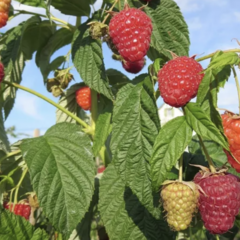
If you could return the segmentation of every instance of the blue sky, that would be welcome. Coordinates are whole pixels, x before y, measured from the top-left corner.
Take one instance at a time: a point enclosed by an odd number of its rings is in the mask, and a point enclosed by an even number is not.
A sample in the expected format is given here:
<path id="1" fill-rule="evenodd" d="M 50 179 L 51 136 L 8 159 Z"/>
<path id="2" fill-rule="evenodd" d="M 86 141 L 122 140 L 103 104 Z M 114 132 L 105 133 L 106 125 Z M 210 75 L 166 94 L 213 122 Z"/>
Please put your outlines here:
<path id="1" fill-rule="evenodd" d="M 232 40 L 233 38 L 240 39 L 240 0 L 177 0 L 176 1 L 180 8 L 189 27 L 191 44 L 190 47 L 190 55 L 198 55 L 199 57 L 213 52 L 217 50 L 223 50 L 236 48 L 240 48 L 236 41 Z M 15 106 L 5 123 L 5 127 L 16 126 L 17 132 L 23 132 L 32 135 L 34 129 L 39 128 L 42 135 L 50 127 L 55 124 L 55 108 L 37 97 L 21 90 L 18 90 Z M 43 80 L 40 71 L 36 66 L 34 60 L 26 62 L 26 66 L 23 75 L 22 85 L 33 89 L 45 95 L 56 102 L 59 99 L 52 97 L 43 84 Z M 238 113 L 238 99 L 234 79 L 231 77 L 225 88 L 220 90 L 218 108 L 226 108 Z M 105 45 L 103 48 L 105 65 L 106 69 L 113 67 L 122 71 L 121 63 L 111 60 L 111 52 Z M 3 32 L 16 25 L 21 21 L 26 19 L 30 16 L 26 15 L 17 17 L 11 21 L 6 27 L 2 29 Z M 71 23 L 75 24 L 75 17 L 64 16 L 54 9 L 52 9 L 53 15 Z M 14 8 L 19 9 L 24 9 L 29 11 L 45 13 L 38 9 L 22 5 L 17 2 L 13 1 Z M 54 58 L 62 53 L 67 53 L 69 49 L 69 45 L 55 53 L 53 57 Z M 81 80 L 76 70 L 71 71 L 77 83 Z M 101 5 L 101 0 L 98 0 L 94 7 L 97 8 Z M 209 61 L 205 61 L 201 63 L 205 68 Z M 142 73 L 147 72 L 147 66 L 141 72 Z M 131 79 L 134 75 L 126 73 Z M 159 100 L 158 106 L 162 105 L 162 100 Z M 147 65 L 152 62 L 148 60 Z M 15 139 L 10 139 L 12 143 Z M 236 70 L 239 75 L 240 71 Z"/>

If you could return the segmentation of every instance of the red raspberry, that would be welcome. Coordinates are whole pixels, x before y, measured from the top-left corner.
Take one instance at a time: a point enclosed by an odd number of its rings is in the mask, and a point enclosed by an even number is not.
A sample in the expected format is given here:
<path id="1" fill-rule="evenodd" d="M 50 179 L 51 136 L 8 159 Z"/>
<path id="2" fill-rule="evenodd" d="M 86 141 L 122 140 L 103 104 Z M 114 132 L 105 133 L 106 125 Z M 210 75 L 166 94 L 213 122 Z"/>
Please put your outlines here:
<path id="1" fill-rule="evenodd" d="M 5 74 L 4 73 L 4 67 L 2 63 L 0 61 L 0 84 L 3 79 Z"/>
<path id="2" fill-rule="evenodd" d="M 80 89 L 76 91 L 76 100 L 78 104 L 82 109 L 86 110 L 90 110 L 91 106 L 91 89 L 89 87 L 85 86 L 86 87 L 81 87 Z"/>
<path id="3" fill-rule="evenodd" d="M 5 26 L 7 22 L 8 18 L 8 14 L 10 6 L 11 0 L 3 0 L 1 1 L 0 2 L 0 28 Z"/>
<path id="4" fill-rule="evenodd" d="M 240 162 L 240 119 L 233 119 L 232 116 L 235 115 L 229 112 L 227 112 L 221 115 L 223 124 L 224 132 L 228 140 L 230 146 L 229 147 L 231 152 L 238 161 Z M 240 172 L 240 164 L 225 150 L 224 150 L 227 156 L 228 160 L 228 161 L 234 169 L 238 172 Z"/>
<path id="5" fill-rule="evenodd" d="M 158 77 L 159 89 L 164 102 L 174 107 L 181 107 L 188 103 L 190 100 L 196 96 L 201 81 L 204 75 L 199 73 L 204 70 L 201 65 L 196 61 L 192 58 L 187 57 L 182 55 L 182 57 L 178 57 L 172 60 L 165 64 L 162 69 L 160 69 L 158 73 Z"/>
<path id="6" fill-rule="evenodd" d="M 31 212 L 31 206 L 30 208 L 29 204 L 25 203 L 23 204 L 15 204 L 14 210 L 13 212 L 17 215 L 19 215 L 23 217 L 27 220 L 28 220 Z M 4 203 L 4 208 L 9 210 L 12 211 L 13 206 L 13 202 L 9 207 L 9 203 Z"/>
<path id="7" fill-rule="evenodd" d="M 105 166 L 100 166 L 99 168 L 98 166 L 98 171 L 96 172 L 100 173 L 104 172 L 105 168 Z"/>
<path id="8" fill-rule="evenodd" d="M 139 61 L 144 58 L 148 51 L 151 39 L 152 28 L 152 23 L 150 18 L 142 11 L 138 9 L 134 8 L 129 8 L 129 6 L 125 6 L 125 9 L 114 15 L 110 22 L 109 27 L 109 33 L 113 43 L 116 47 L 120 55 L 127 61 L 134 62 Z"/>
<path id="9" fill-rule="evenodd" d="M 135 62 L 123 61 L 122 64 L 123 68 L 128 72 L 132 73 L 136 73 L 135 74 L 141 71 L 145 64 L 145 60 L 144 58 L 140 60 Z"/>
<path id="10" fill-rule="evenodd" d="M 8 20 L 8 13 L 2 12 L 0 12 L 0 28 L 4 27 L 6 24 Z"/>
<path id="11" fill-rule="evenodd" d="M 200 191 L 199 205 L 199 209 L 204 225 L 209 232 L 213 234 L 222 234 L 226 232 L 233 227 L 236 215 L 238 215 L 240 208 L 240 186 L 239 179 L 235 176 L 231 174 L 226 174 L 224 173 L 212 175 L 204 178 L 202 173 L 198 172 L 194 178 L 194 182 L 200 186 L 203 192 Z"/>

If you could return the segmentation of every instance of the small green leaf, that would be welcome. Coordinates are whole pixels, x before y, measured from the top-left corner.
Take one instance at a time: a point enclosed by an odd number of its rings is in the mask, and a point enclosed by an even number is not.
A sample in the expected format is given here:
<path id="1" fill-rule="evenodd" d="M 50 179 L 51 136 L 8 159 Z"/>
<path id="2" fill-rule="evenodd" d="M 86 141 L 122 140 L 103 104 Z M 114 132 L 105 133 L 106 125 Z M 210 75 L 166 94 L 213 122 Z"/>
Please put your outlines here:
<path id="1" fill-rule="evenodd" d="M 109 80 L 109 83 L 111 86 L 116 88 L 119 89 L 126 84 L 131 82 L 128 77 L 123 74 L 123 73 L 115 69 L 107 69 L 106 72 L 107 76 Z"/>
<path id="2" fill-rule="evenodd" d="M 80 75 L 83 81 L 92 89 L 106 96 L 107 98 L 112 99 L 113 97 L 106 74 L 103 59 L 101 42 L 100 40 L 96 40 L 91 37 L 89 33 L 89 27 L 86 22 L 85 24 L 81 25 L 80 30 L 77 30 L 74 35 L 72 51 L 72 57 L 74 64 Z"/>
<path id="3" fill-rule="evenodd" d="M 0 206 L 0 239 L 9 240 L 47 240 L 50 238 L 49 237 L 44 230 L 38 228 L 34 233 L 34 227 L 27 221 L 22 217 L 14 214 L 7 210 L 3 209 L 2 210 Z"/>
<path id="4" fill-rule="evenodd" d="M 78 16 L 86 16 L 88 17 L 90 13 L 90 6 L 88 1 L 84 0 L 52 0 L 51 3 L 51 5 L 55 7 L 57 9 L 62 13 L 67 15 Z"/>
<path id="5" fill-rule="evenodd" d="M 91 143 L 89 138 L 86 134 L 81 132 L 81 127 L 74 124 L 66 123 L 59 123 L 49 129 L 44 136 L 32 139 L 28 139 L 24 140 L 20 147 L 29 170 L 34 191 L 36 191 L 40 204 L 49 220 L 57 230 L 63 233 L 66 240 L 84 216 L 89 207 L 94 190 L 94 183 L 95 167 L 91 150 Z"/>
<path id="6" fill-rule="evenodd" d="M 104 145 L 109 134 L 109 129 L 111 124 L 112 110 L 112 104 L 110 104 L 104 109 L 102 114 L 100 114 L 96 123 L 96 127 L 93 144 L 93 152 L 96 157 L 98 155 L 100 150 Z"/>
<path id="7" fill-rule="evenodd" d="M 75 92 L 81 87 L 85 85 L 82 83 L 72 85 L 69 89 L 66 90 L 65 94 L 61 97 L 59 101 L 59 105 L 63 107 L 69 111 L 85 121 L 88 120 L 88 117 L 84 110 L 80 108 L 76 101 L 76 97 Z M 76 120 L 73 119 L 63 112 L 61 110 L 57 109 L 56 112 L 56 122 L 58 123 L 63 122 L 76 123 Z"/>
<path id="8" fill-rule="evenodd" d="M 46 81 L 49 74 L 53 69 L 52 70 L 52 65 L 49 66 L 51 57 L 53 53 L 62 47 L 71 43 L 73 35 L 73 33 L 69 30 L 65 28 L 61 28 L 55 32 L 49 39 L 45 46 L 38 50 L 36 56 L 36 63 L 37 65 L 40 69 L 42 73 L 44 80 L 45 81 Z"/>
<path id="9" fill-rule="evenodd" d="M 160 186 L 166 179 L 167 175 L 175 165 L 183 153 L 191 139 L 192 135 L 192 130 L 189 126 L 184 116 L 182 116 L 173 119 L 165 124 L 161 129 L 156 139 L 154 144 L 152 156 L 150 161 L 151 167 L 151 175 L 153 188 L 158 191 Z"/>
<path id="10" fill-rule="evenodd" d="M 21 3 L 22 4 L 35 7 L 39 7 L 46 8 L 46 4 L 45 4 L 44 0 L 15 0 Z"/>
<path id="11" fill-rule="evenodd" d="M 206 139 L 212 140 L 219 144 L 224 148 L 228 150 L 229 150 L 229 146 L 223 135 L 222 135 L 220 131 L 213 123 L 197 103 L 189 103 L 184 107 L 186 115 L 186 119 L 188 123 L 196 133 Z"/>
<path id="12" fill-rule="evenodd" d="M 149 239 L 154 240 L 169 240 L 174 239 L 174 233 L 170 231 L 167 225 L 167 222 L 163 220 L 157 220 L 153 218 L 146 208 L 142 205 L 138 199 L 132 192 L 129 188 L 125 187 L 125 185 L 121 178 L 118 174 L 113 164 L 110 164 L 104 172 L 103 177 L 100 182 L 99 210 L 110 240 L 145 240 Z"/>
<path id="13" fill-rule="evenodd" d="M 237 53 L 231 52 L 226 52 L 219 55 L 213 59 L 210 63 L 208 67 L 208 69 L 212 69 L 222 67 L 228 65 L 236 65 L 240 63 L 240 59 Z"/>

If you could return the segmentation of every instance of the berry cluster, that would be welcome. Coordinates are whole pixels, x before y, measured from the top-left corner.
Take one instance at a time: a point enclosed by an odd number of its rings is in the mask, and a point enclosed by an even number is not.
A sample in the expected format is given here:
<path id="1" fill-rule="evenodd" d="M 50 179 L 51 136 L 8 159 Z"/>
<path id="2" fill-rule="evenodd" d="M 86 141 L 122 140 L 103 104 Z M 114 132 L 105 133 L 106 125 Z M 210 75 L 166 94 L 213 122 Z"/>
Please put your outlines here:
<path id="1" fill-rule="evenodd" d="M 86 110 L 90 110 L 91 108 L 91 89 L 89 87 L 85 86 L 83 87 L 82 87 L 76 91 L 75 96 L 76 94 L 76 100 L 78 104 L 82 109 Z"/>
<path id="2" fill-rule="evenodd" d="M 240 172 L 240 127 L 240 118 L 236 119 L 232 118 L 233 114 L 228 112 L 225 113 L 221 115 L 223 124 L 224 132 L 227 138 L 229 143 L 229 147 L 231 152 L 234 156 L 239 162 L 239 164 L 226 150 L 225 152 L 227 156 L 228 160 L 228 161 L 231 165 L 237 172 Z"/>
<path id="3" fill-rule="evenodd" d="M 11 2 L 11 0 L 1 0 L 0 3 L 0 28 L 4 27 L 6 24 L 8 20 L 8 15 Z"/>
<path id="4" fill-rule="evenodd" d="M 158 73 L 158 77 L 159 89 L 164 102 L 174 107 L 181 107 L 188 103 L 189 101 L 197 95 L 197 92 L 202 79 L 203 79 L 204 75 L 202 72 L 203 70 L 202 66 L 193 58 L 188 57 L 184 56 L 182 57 L 178 57 L 170 61 L 163 66 Z"/>
<path id="5" fill-rule="evenodd" d="M 15 207 L 14 204 L 12 203 L 10 204 L 5 202 L 3 206 L 5 207 L 3 208 L 10 210 L 10 211 L 16 213 L 14 214 L 19 215 L 23 217 L 27 220 L 28 220 L 31 212 L 31 208 L 29 204 L 27 203 L 19 203 L 15 204 Z M 14 206 L 14 210 L 13 211 L 13 206 Z"/>
<path id="6" fill-rule="evenodd" d="M 118 52 L 122 57 L 124 62 L 123 65 L 126 70 L 133 73 L 137 73 L 143 68 L 145 60 L 144 57 L 146 55 L 150 45 L 152 29 L 153 29 L 151 19 L 144 12 L 139 9 L 134 8 L 130 8 L 127 4 L 124 9 L 118 13 L 113 16 L 110 22 L 109 27 L 109 33 L 111 41 L 115 45 Z"/>

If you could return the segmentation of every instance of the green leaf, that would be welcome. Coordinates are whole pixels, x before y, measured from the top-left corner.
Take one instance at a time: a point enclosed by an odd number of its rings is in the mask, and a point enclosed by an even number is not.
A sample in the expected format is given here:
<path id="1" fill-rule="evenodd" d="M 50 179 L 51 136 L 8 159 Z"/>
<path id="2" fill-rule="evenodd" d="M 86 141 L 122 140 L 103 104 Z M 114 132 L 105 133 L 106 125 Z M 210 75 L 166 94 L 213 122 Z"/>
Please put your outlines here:
<path id="1" fill-rule="evenodd" d="M 131 82 L 127 76 L 126 76 L 121 72 L 115 69 L 107 69 L 106 72 L 107 75 L 109 80 L 109 84 L 112 86 L 117 87 L 115 88 L 120 88 L 128 83 L 132 83 Z"/>
<path id="2" fill-rule="evenodd" d="M 85 24 L 81 25 L 80 29 L 75 32 L 73 43 L 72 52 L 72 56 L 73 62 L 81 77 L 84 82 L 92 89 L 106 96 L 107 98 L 112 99 L 113 95 L 110 89 L 108 79 L 106 75 L 105 70 L 103 59 L 101 41 L 93 39 L 89 34 L 89 27 L 86 22 Z"/>
<path id="3" fill-rule="evenodd" d="M 42 21 L 40 17 L 38 16 L 34 16 L 26 21 L 24 25 L 24 27 L 21 41 L 21 45 L 20 47 L 22 52 L 23 52 L 26 59 L 32 59 L 32 55 L 36 50 L 40 49 L 47 44 L 47 42 L 52 35 L 53 35 L 56 30 L 56 26 L 57 25 L 53 24 L 51 26 L 50 21 Z"/>
<path id="4" fill-rule="evenodd" d="M 154 90 L 149 76 L 145 75 L 141 75 L 142 80 L 145 80 L 136 85 L 128 84 L 120 89 L 117 96 L 117 99 L 114 106 L 113 117 L 113 126 L 111 143 L 111 147 L 114 163 L 117 170 L 124 181 L 132 190 L 134 194 L 136 194 L 142 204 L 147 207 L 150 211 L 154 211 L 152 203 L 152 190 L 150 178 L 150 167 L 149 162 L 151 155 L 154 142 L 160 127 L 160 122 L 153 91 Z"/>
<path id="5" fill-rule="evenodd" d="M 153 188 L 158 191 L 160 186 L 166 179 L 167 175 L 175 165 L 183 153 L 191 139 L 192 135 L 192 130 L 189 126 L 184 116 L 182 116 L 173 119 L 165 124 L 161 129 L 156 139 L 154 144 L 153 151 L 150 163 L 151 163 L 151 175 Z"/>
<path id="6" fill-rule="evenodd" d="M 90 6 L 88 1 L 84 0 L 52 0 L 51 3 L 52 7 L 53 6 L 61 12 L 61 13 L 74 16 L 86 16 L 88 17 L 90 13 Z"/>
<path id="7" fill-rule="evenodd" d="M 16 1 L 21 3 L 22 4 L 35 7 L 41 7 L 46 8 L 46 4 L 45 4 L 44 0 L 16 0 Z"/>
<path id="8" fill-rule="evenodd" d="M 27 221 L 22 217 L 14 214 L 7 210 L 1 209 L 0 210 L 0 239 L 9 240 L 48 240 L 49 238 L 45 231 L 41 229 L 37 229 L 34 233 L 34 227 Z"/>
<path id="9" fill-rule="evenodd" d="M 24 61 L 25 61 L 23 54 L 20 50 L 21 37 L 22 31 L 24 24 L 21 24 L 16 27 L 6 32 L 2 38 L 1 36 L 0 43 L 0 49 L 1 61 L 4 65 L 5 69 L 5 76 L 4 80 L 10 82 L 16 83 L 20 83 L 22 79 L 22 73 L 25 65 Z M 10 87 L 7 87 L 3 94 L 3 98 L 4 106 L 3 105 L 5 116 L 5 120 L 6 120 L 10 112 L 13 107 L 15 100 L 17 88 L 8 86 Z M 6 85 L 2 84 L 2 88 L 5 89 Z"/>
<path id="10" fill-rule="evenodd" d="M 112 109 L 112 104 L 109 104 L 103 111 L 103 113 L 99 115 L 99 116 L 96 123 L 96 127 L 93 144 L 93 152 L 96 157 L 99 153 L 99 152 L 104 145 L 109 134 L 109 130 L 111 125 Z"/>
<path id="11" fill-rule="evenodd" d="M 142 205 L 138 199 L 132 192 L 129 188 L 125 187 L 125 185 L 121 178 L 118 174 L 113 164 L 110 164 L 104 172 L 103 176 L 100 183 L 99 210 L 110 240 L 145 240 L 149 239 L 154 240 L 168 240 L 175 239 L 174 233 L 170 231 L 165 220 L 157 220 L 153 218 L 146 208 Z M 140 170 L 136 168 L 136 172 Z"/>
<path id="12" fill-rule="evenodd" d="M 228 150 L 229 150 L 229 146 L 226 140 L 219 130 L 205 113 L 197 103 L 189 103 L 183 108 L 185 109 L 186 119 L 188 123 L 196 133 L 206 139 L 212 140 L 219 144 L 224 148 Z"/>
<path id="13" fill-rule="evenodd" d="M 210 63 L 208 67 L 208 69 L 212 69 L 222 67 L 228 65 L 238 65 L 240 62 L 240 60 L 238 54 L 233 52 L 226 52 L 219 55 L 213 59 Z"/>
<path id="14" fill-rule="evenodd" d="M 69 111 L 73 113 L 80 118 L 86 121 L 86 120 L 89 121 L 88 117 L 84 110 L 80 108 L 76 101 L 76 97 L 75 92 L 81 87 L 85 85 L 82 83 L 72 85 L 69 89 L 66 90 L 65 94 L 61 97 L 59 101 L 59 105 L 63 107 Z M 57 109 L 56 112 L 56 122 L 58 123 L 63 122 L 76 123 L 76 120 L 73 119 L 63 112 L 61 110 Z"/>
<path id="15" fill-rule="evenodd" d="M 143 9 L 152 20 L 153 30 L 151 40 L 150 49 L 148 55 L 153 62 L 157 58 L 162 57 L 162 54 L 170 58 L 171 58 L 170 53 L 166 50 L 169 50 L 180 56 L 188 56 L 190 42 L 189 38 L 189 34 L 188 27 L 186 23 L 180 10 L 175 1 L 171 0 L 153 0 Z M 143 2 L 141 5 L 140 2 L 135 0 L 130 1 L 136 8 L 147 3 Z"/>
<path id="16" fill-rule="evenodd" d="M 58 30 L 51 36 L 46 45 L 39 50 L 36 55 L 36 63 L 37 65 L 40 69 L 42 73 L 44 80 L 45 81 L 46 81 L 49 74 L 53 69 L 53 64 L 54 63 L 50 64 L 50 60 L 53 53 L 64 46 L 70 44 L 72 40 L 73 34 L 71 31 L 65 28 L 61 28 Z"/>
<path id="17" fill-rule="evenodd" d="M 49 220 L 58 231 L 62 232 L 66 240 L 84 216 L 90 204 L 94 189 L 94 183 L 95 167 L 91 150 L 91 143 L 89 138 L 86 134 L 81 132 L 81 127 L 74 124 L 66 123 L 59 123 L 49 129 L 44 136 L 32 139 L 28 139 L 24 140 L 20 147 L 29 170 L 33 188 L 37 195 L 41 206 Z"/>

